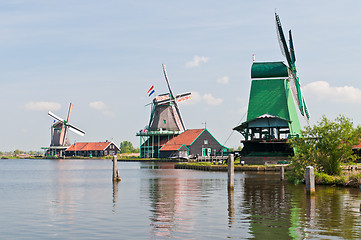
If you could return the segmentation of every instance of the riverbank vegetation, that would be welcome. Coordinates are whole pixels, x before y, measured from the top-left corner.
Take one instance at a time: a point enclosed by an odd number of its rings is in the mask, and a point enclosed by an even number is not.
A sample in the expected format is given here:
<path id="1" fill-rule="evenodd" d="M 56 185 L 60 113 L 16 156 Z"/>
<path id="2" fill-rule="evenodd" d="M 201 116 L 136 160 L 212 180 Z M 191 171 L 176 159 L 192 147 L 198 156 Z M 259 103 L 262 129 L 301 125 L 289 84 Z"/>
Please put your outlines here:
<path id="1" fill-rule="evenodd" d="M 291 165 L 292 169 L 287 175 L 288 179 L 295 183 L 304 182 L 305 170 L 307 166 L 313 166 L 315 170 L 316 183 L 321 184 L 326 184 L 347 185 L 356 181 L 358 182 L 361 176 L 360 174 L 355 174 L 351 175 L 343 173 L 341 165 L 350 165 L 355 164 L 357 156 L 353 150 L 353 146 L 357 145 L 360 141 L 361 131 L 361 126 L 354 127 L 352 121 L 347 117 L 340 115 L 334 120 L 330 120 L 324 116 L 313 126 L 307 126 L 302 132 L 302 137 L 291 140 L 291 143 L 295 150 Z"/>
<path id="2" fill-rule="evenodd" d="M 32 158 L 41 158 L 43 157 L 43 153 L 39 151 L 24 151 L 17 149 L 16 150 L 7 152 L 0 152 L 0 159 L 11 159 Z"/>
<path id="3" fill-rule="evenodd" d="M 120 143 L 120 147 L 121 153 L 140 153 L 140 149 L 138 148 L 134 148 L 131 142 L 129 141 L 124 141 Z"/>

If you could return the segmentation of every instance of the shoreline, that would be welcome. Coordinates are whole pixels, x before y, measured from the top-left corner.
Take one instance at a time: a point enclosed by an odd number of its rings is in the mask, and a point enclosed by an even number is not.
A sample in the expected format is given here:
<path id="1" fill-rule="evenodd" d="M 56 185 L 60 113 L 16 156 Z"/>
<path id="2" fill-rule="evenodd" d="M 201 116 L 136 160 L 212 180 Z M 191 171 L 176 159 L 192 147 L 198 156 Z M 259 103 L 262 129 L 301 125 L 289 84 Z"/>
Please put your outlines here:
<path id="1" fill-rule="evenodd" d="M 288 165 L 282 165 L 262 166 L 256 165 L 238 166 L 234 165 L 234 171 L 255 171 L 264 172 L 268 171 L 279 172 L 281 167 L 283 166 L 285 171 L 288 171 L 292 168 Z M 228 166 L 226 165 L 200 165 L 190 164 L 178 163 L 176 164 L 175 165 L 175 169 L 190 169 L 194 170 L 213 171 L 228 171 Z"/>

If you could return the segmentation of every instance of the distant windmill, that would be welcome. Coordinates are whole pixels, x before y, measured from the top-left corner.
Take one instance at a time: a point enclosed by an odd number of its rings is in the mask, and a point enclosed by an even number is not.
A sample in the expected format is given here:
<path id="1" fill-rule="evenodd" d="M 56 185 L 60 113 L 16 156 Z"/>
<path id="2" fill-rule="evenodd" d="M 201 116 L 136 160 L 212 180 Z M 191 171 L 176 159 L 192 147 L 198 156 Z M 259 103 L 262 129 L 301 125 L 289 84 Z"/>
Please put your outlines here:
<path id="1" fill-rule="evenodd" d="M 149 124 L 149 131 L 157 131 L 161 130 L 176 131 L 180 131 L 182 132 L 186 130 L 178 105 L 178 103 L 191 99 L 191 94 L 190 92 L 178 95 L 174 95 L 171 89 L 169 81 L 164 64 L 162 64 L 164 74 L 165 78 L 169 91 L 169 93 L 159 95 L 155 98 L 153 100 L 151 114 Z"/>
<path id="2" fill-rule="evenodd" d="M 74 126 L 69 123 L 70 117 L 72 111 L 73 105 L 71 102 L 69 108 L 68 112 L 67 119 L 65 120 L 57 116 L 49 110 L 48 115 L 54 118 L 54 119 L 58 121 L 56 122 L 52 125 L 52 127 L 51 146 L 70 146 L 70 142 L 67 135 L 68 131 L 67 132 L 68 129 L 78 134 L 79 135 L 84 136 L 85 132 L 82 130 Z"/>

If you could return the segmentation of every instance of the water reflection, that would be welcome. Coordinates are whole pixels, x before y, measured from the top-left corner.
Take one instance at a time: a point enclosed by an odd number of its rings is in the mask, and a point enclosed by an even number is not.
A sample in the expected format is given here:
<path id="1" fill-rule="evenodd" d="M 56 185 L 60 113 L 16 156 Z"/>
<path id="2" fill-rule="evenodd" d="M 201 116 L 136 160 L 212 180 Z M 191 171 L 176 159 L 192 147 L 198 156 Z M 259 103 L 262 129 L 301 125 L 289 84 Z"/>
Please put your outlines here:
<path id="1" fill-rule="evenodd" d="M 191 234 L 193 228 L 192 211 L 194 211 L 195 205 L 189 204 L 189 200 L 197 193 L 193 191 L 189 191 L 189 189 L 198 189 L 198 184 L 192 181 L 186 181 L 176 178 L 156 178 L 154 179 L 149 179 L 149 190 L 151 209 L 152 213 L 150 217 L 151 224 L 151 236 L 156 237 L 172 237 L 175 231 L 185 234 Z M 188 195 L 184 195 L 186 191 Z"/>
<path id="2" fill-rule="evenodd" d="M 112 183 L 113 181 L 112 187 L 113 185 L 113 212 L 115 212 L 117 207 L 118 195 L 118 187 L 119 181 L 114 181 L 113 179 Z"/>
<path id="3" fill-rule="evenodd" d="M 308 222 L 311 226 L 314 226 L 315 214 L 315 210 L 316 198 L 315 194 L 307 194 L 306 197 L 306 218 Z"/>
<path id="4" fill-rule="evenodd" d="M 70 176 L 69 174 L 73 167 L 62 160 L 58 160 L 53 162 L 54 171 L 53 186 L 54 186 L 52 200 L 51 199 L 52 207 L 50 208 L 52 215 L 52 222 L 65 221 L 69 225 L 73 224 L 76 200 L 74 198 L 73 190 L 71 186 L 71 182 L 69 180 Z M 61 220 L 59 216 L 64 216 Z"/>
<path id="5" fill-rule="evenodd" d="M 244 203 L 245 207 L 243 213 L 250 215 L 249 220 L 251 221 L 250 230 L 255 239 L 289 239 L 293 237 L 290 235 L 289 230 L 292 226 L 291 219 L 291 203 L 290 195 L 284 190 L 285 186 L 279 179 L 279 174 L 250 174 L 248 178 L 245 179 L 244 190 Z"/>
<path id="6" fill-rule="evenodd" d="M 148 179 L 148 191 L 151 207 L 151 214 L 149 218 L 151 227 L 150 236 L 171 238 L 177 235 L 188 236 L 202 224 L 196 221 L 205 221 L 204 217 L 200 217 L 202 213 L 211 218 L 217 217 L 211 220 L 213 230 L 224 225 L 231 231 L 226 237 L 247 236 L 243 238 L 266 239 L 289 239 L 333 237 L 348 238 L 361 238 L 360 232 L 359 193 L 351 189 L 344 189 L 325 187 L 318 187 L 315 195 L 307 195 L 305 191 L 305 185 L 296 186 L 280 181 L 279 174 L 261 173 L 248 173 L 244 175 L 237 175 L 235 190 L 228 190 L 226 177 L 216 172 L 218 179 L 203 177 L 209 173 L 194 171 L 199 176 L 186 180 L 184 175 L 188 170 L 182 170 L 181 174 L 173 172 L 156 171 L 156 177 Z M 226 204 L 222 215 L 222 206 L 218 203 L 225 202 Z"/>
<path id="7" fill-rule="evenodd" d="M 228 220 L 229 220 L 228 224 L 230 228 L 234 225 L 233 224 L 235 218 L 235 214 L 234 197 L 234 189 L 229 189 L 228 187 Z"/>
<path id="8" fill-rule="evenodd" d="M 163 188 L 163 184 L 161 179 L 151 179 L 150 182 L 151 190 L 150 188 L 151 198 L 152 202 L 151 203 L 153 213 L 150 219 L 151 221 L 152 231 L 151 236 L 166 236 L 170 237 L 170 233 L 174 224 L 176 209 L 176 191 L 178 190 L 173 188 L 168 190 Z"/>
<path id="9" fill-rule="evenodd" d="M 313 236 L 315 235 L 320 237 L 329 236 L 347 239 L 360 239 L 361 235 L 360 228 L 360 214 L 358 210 L 359 201 L 359 194 L 356 189 L 346 188 L 327 187 L 317 186 L 315 196 L 307 196 L 303 190 L 301 195 L 299 190 L 297 194 L 292 193 L 292 197 L 297 204 L 300 211 L 299 217 L 300 223 L 304 228 L 300 228 L 303 236 Z"/>
<path id="10" fill-rule="evenodd" d="M 229 238 L 242 239 L 361 239 L 361 215 L 360 210 L 361 194 L 359 189 L 316 186 L 316 195 L 306 195 L 304 184 L 296 186 L 280 181 L 278 173 L 235 173 L 235 190 L 227 191 L 227 173 L 198 171 L 172 168 L 170 164 L 158 164 L 153 167 L 136 163 L 118 163 L 123 182 L 111 182 L 112 166 L 111 161 L 0 161 L 0 203 L 2 207 L 0 236 L 5 239 L 174 239 L 225 239 Z"/>

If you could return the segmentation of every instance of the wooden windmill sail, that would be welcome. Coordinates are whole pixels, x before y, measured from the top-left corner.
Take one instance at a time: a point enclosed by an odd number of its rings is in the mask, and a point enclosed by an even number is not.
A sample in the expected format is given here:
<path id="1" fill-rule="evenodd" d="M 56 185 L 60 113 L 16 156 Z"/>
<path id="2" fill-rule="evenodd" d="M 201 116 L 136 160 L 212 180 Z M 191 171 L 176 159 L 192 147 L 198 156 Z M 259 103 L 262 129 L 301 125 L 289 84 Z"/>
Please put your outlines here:
<path id="1" fill-rule="evenodd" d="M 187 93 L 176 95 L 174 95 L 169 82 L 164 63 L 162 66 L 166 82 L 168 87 L 169 93 L 159 95 L 153 99 L 150 119 L 149 124 L 149 131 L 158 131 L 163 130 L 174 131 L 178 131 L 182 132 L 186 130 L 184 122 L 182 118 L 178 103 L 186 100 L 191 99 L 191 93 Z"/>
<path id="2" fill-rule="evenodd" d="M 71 102 L 69 108 L 68 112 L 67 119 L 65 120 L 55 115 L 55 114 L 50 111 L 49 110 L 48 115 L 54 118 L 54 119 L 58 121 L 56 122 L 52 125 L 52 127 L 51 146 L 70 146 L 70 142 L 68 138 L 68 129 L 78 134 L 79 135 L 84 136 L 85 132 L 82 130 L 74 126 L 69 123 L 70 117 L 72 111 L 73 105 Z"/>
<path id="3" fill-rule="evenodd" d="M 276 24 L 277 34 L 282 54 L 285 56 L 288 64 L 289 74 L 289 84 L 295 100 L 301 114 L 301 115 L 305 117 L 308 122 L 310 117 L 308 111 L 305 100 L 303 96 L 299 77 L 298 79 L 296 66 L 295 64 L 296 60 L 293 42 L 291 30 L 289 30 L 289 48 L 286 42 L 284 34 L 282 28 L 279 16 L 275 13 Z"/>

